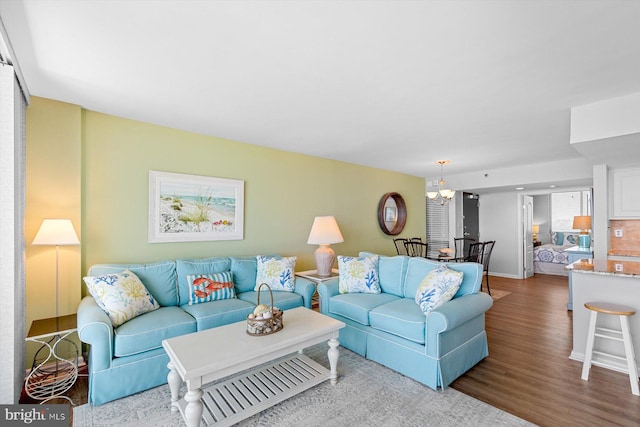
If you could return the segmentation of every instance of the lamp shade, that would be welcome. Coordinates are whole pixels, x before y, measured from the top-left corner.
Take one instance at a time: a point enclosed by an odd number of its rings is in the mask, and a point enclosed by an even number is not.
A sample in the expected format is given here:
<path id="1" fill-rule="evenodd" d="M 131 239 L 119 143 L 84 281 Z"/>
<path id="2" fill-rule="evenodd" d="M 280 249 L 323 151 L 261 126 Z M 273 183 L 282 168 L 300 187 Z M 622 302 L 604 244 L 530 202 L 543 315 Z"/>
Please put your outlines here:
<path id="1" fill-rule="evenodd" d="M 79 240 L 70 219 L 44 219 L 32 243 L 34 245 L 47 245 L 51 246 L 72 245 L 76 245 L 81 244 Z"/>
<path id="2" fill-rule="evenodd" d="M 572 229 L 577 230 L 590 230 L 591 228 L 591 217 L 589 216 L 574 216 L 573 225 Z"/>
<path id="3" fill-rule="evenodd" d="M 308 239 L 308 244 L 330 244 L 343 242 L 344 240 L 334 216 L 317 216 L 314 220 Z"/>
<path id="4" fill-rule="evenodd" d="M 533 233 L 535 234 L 539 233 L 540 227 L 539 225 L 535 224 L 534 223 L 532 230 Z"/>

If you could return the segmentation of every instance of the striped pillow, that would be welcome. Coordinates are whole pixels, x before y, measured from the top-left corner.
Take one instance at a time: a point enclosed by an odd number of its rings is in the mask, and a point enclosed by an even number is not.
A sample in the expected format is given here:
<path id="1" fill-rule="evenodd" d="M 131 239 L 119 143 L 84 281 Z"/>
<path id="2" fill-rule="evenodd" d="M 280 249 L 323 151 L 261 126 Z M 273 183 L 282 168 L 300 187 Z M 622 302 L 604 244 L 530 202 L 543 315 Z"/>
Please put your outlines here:
<path id="1" fill-rule="evenodd" d="M 189 305 L 201 303 L 210 301 L 228 299 L 236 297 L 231 271 L 226 271 L 222 273 L 187 275 L 187 281 L 189 288 Z"/>

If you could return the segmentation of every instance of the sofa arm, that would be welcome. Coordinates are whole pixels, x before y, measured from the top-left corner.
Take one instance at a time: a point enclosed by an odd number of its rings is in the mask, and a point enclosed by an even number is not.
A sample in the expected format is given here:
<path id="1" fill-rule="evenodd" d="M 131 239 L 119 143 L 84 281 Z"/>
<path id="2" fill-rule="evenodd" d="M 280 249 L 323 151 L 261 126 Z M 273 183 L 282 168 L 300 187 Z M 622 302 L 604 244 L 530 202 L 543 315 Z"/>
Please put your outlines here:
<path id="1" fill-rule="evenodd" d="M 320 312 L 326 315 L 329 311 L 329 306 L 330 298 L 334 296 L 339 294 L 339 278 L 334 278 L 322 282 L 318 284 L 318 291 L 320 302 Z"/>
<path id="2" fill-rule="evenodd" d="M 93 297 L 87 296 L 81 300 L 78 308 L 77 317 L 77 327 L 78 335 L 81 341 L 90 345 L 90 368 L 92 372 L 108 369 L 111 365 L 111 360 L 113 357 L 113 326 L 108 316 L 98 305 Z"/>
<path id="3" fill-rule="evenodd" d="M 453 330 L 489 310 L 493 304 L 492 298 L 488 295 L 483 293 L 465 295 L 454 299 L 436 308 L 426 317 L 425 340 L 428 354 L 436 355 L 438 346 L 438 335 L 444 332 Z"/>
<path id="4" fill-rule="evenodd" d="M 310 309 L 312 308 L 312 297 L 316 290 L 316 286 L 314 282 L 305 278 L 297 276 L 295 279 L 295 287 L 294 292 L 301 295 L 303 299 L 304 306 Z"/>

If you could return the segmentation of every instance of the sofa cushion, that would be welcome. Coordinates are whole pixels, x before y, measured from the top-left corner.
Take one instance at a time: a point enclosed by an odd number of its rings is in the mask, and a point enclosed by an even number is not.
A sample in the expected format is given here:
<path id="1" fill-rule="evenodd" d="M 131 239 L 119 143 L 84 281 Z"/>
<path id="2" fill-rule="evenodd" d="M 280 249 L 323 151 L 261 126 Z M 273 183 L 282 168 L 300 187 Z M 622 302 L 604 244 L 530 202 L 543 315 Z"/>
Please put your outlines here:
<path id="1" fill-rule="evenodd" d="M 374 256 L 360 257 L 338 256 L 339 282 L 339 293 L 381 293 L 378 276 L 378 266 L 379 256 L 375 255 Z"/>
<path id="2" fill-rule="evenodd" d="M 406 298 L 414 299 L 418 287 L 422 281 L 430 271 L 443 264 L 439 262 L 417 257 L 411 257 L 408 262 L 407 271 L 405 277 L 405 287 L 404 294 Z M 453 270 L 463 272 L 463 279 L 460 287 L 454 297 L 455 298 L 468 294 L 475 294 L 479 292 L 482 279 L 482 265 L 477 263 L 469 262 L 459 263 L 452 262 L 446 263 L 447 267 Z"/>
<path id="3" fill-rule="evenodd" d="M 96 276 L 108 274 L 120 273 L 125 270 L 129 270 L 135 274 L 142 282 L 150 293 L 161 306 L 174 306 L 178 305 L 178 295 L 176 269 L 176 263 L 173 261 L 161 261 L 161 262 L 142 264 L 98 264 L 91 266 L 88 272 L 88 276 Z"/>
<path id="4" fill-rule="evenodd" d="M 244 301 L 238 298 L 214 301 L 193 305 L 186 305 L 181 307 L 184 311 L 188 313 L 196 319 L 198 331 L 246 320 L 248 314 L 253 312 L 255 305 L 246 301 Z"/>
<path id="5" fill-rule="evenodd" d="M 411 257 L 408 262 L 404 283 L 404 297 L 407 298 L 414 299 L 418 288 L 422 281 L 429 272 L 441 265 L 440 262 L 418 257 Z"/>
<path id="6" fill-rule="evenodd" d="M 115 326 L 119 326 L 128 321 L 138 316 L 151 311 L 157 310 L 160 306 L 156 301 L 149 293 L 144 285 L 136 275 L 128 270 L 118 274 L 108 274 L 97 276 L 92 276 L 84 277 L 83 279 L 89 291 L 96 301 L 102 310 L 106 312 L 111 322 Z"/>
<path id="7" fill-rule="evenodd" d="M 427 314 L 439 306 L 452 299 L 458 290 L 463 279 L 463 273 L 449 269 L 444 263 L 428 273 L 419 286 L 415 296 L 415 301 L 418 305 L 423 313 Z"/>
<path id="8" fill-rule="evenodd" d="M 212 258 L 194 259 L 180 259 L 176 260 L 176 270 L 179 293 L 179 305 L 182 306 L 189 304 L 189 286 L 187 282 L 187 275 L 195 275 L 221 273 L 230 270 L 230 262 L 229 258 L 223 257 L 210 257 Z"/>
<path id="9" fill-rule="evenodd" d="M 409 258 L 408 256 L 385 256 L 379 255 L 378 272 L 380 285 L 382 292 L 399 296 L 403 296 L 404 277 L 406 272 L 407 265 Z M 368 252 L 362 252 L 358 255 L 361 257 L 376 255 Z"/>
<path id="10" fill-rule="evenodd" d="M 241 293 L 251 291 L 253 291 L 255 287 L 257 274 L 257 260 L 255 256 L 251 257 L 230 257 L 231 265 L 231 270 L 233 274 L 234 283 L 237 293 Z"/>
<path id="11" fill-rule="evenodd" d="M 293 292 L 295 288 L 295 279 L 294 277 L 295 265 L 297 257 L 261 256 L 256 256 L 257 264 L 257 270 L 254 291 L 257 291 L 261 284 L 266 283 L 274 291 L 284 291 Z"/>
<path id="12" fill-rule="evenodd" d="M 463 273 L 463 280 L 454 298 L 469 294 L 477 294 L 480 290 L 482 281 L 483 267 L 481 264 L 471 262 L 463 263 L 457 263 L 446 263 L 447 267 L 453 270 L 458 271 Z"/>
<path id="13" fill-rule="evenodd" d="M 273 306 L 280 308 L 282 310 L 287 310 L 293 308 L 304 306 L 303 296 L 297 293 L 282 291 L 272 291 L 273 297 Z M 256 305 L 258 304 L 258 292 L 252 291 L 237 294 L 238 298 Z M 264 286 L 260 292 L 260 303 L 271 306 L 271 301 L 269 293 Z"/>
<path id="14" fill-rule="evenodd" d="M 387 303 L 400 299 L 400 297 L 383 293 L 376 294 L 370 293 L 349 293 L 336 295 L 332 297 L 329 306 L 329 313 L 342 316 L 357 322 L 363 325 L 369 325 L 369 312 L 374 308 Z"/>
<path id="15" fill-rule="evenodd" d="M 162 347 L 162 340 L 178 336 L 196 331 L 196 322 L 194 318 L 178 307 L 162 307 L 159 309 L 137 317 L 125 323 L 114 330 L 114 355 L 117 357 L 122 357 L 144 352 Z"/>
<path id="16" fill-rule="evenodd" d="M 187 282 L 189 286 L 189 303 L 190 305 L 199 303 L 236 297 L 235 290 L 232 278 L 232 273 L 229 271 L 220 273 L 193 275 L 187 275 Z"/>
<path id="17" fill-rule="evenodd" d="M 425 344 L 425 317 L 414 301 L 408 298 L 403 298 L 390 302 L 372 309 L 369 315 L 370 323 L 371 327 L 412 341 L 421 344 Z"/>

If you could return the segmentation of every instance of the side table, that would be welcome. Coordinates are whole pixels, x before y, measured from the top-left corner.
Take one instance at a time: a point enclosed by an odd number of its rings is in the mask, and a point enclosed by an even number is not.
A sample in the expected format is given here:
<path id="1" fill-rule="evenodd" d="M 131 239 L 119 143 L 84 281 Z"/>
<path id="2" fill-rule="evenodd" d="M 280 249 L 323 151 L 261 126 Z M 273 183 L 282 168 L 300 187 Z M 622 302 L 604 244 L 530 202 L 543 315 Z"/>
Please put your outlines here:
<path id="1" fill-rule="evenodd" d="M 33 399 L 42 400 L 41 404 L 55 398 L 62 398 L 68 400 L 73 406 L 73 402 L 69 397 L 62 395 L 74 385 L 78 375 L 78 348 L 75 342 L 67 338 L 77 330 L 77 314 L 68 315 L 33 321 L 26 338 L 26 342 L 34 342 L 41 345 L 34 357 L 32 368 L 25 381 L 25 392 Z M 64 357 L 58 354 L 58 346 L 63 342 L 70 343 L 72 352 L 76 353 Z"/>
<path id="2" fill-rule="evenodd" d="M 319 309 L 319 296 L 317 292 L 317 285 L 322 282 L 333 279 L 339 277 L 339 273 L 338 269 L 332 269 L 331 276 L 320 276 L 317 274 L 317 270 L 310 270 L 299 272 L 295 272 L 295 275 L 301 277 L 305 278 L 315 283 L 316 287 L 316 290 L 313 295 L 312 302 L 312 309 L 316 310 Z"/>

